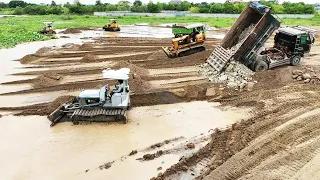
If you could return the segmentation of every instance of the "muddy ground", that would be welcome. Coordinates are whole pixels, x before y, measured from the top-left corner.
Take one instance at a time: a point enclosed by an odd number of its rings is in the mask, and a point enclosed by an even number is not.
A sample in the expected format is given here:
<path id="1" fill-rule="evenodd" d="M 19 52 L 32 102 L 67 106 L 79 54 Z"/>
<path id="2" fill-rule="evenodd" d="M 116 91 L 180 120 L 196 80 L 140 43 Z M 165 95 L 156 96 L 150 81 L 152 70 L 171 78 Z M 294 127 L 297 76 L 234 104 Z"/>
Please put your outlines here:
<path id="1" fill-rule="evenodd" d="M 297 69 L 301 70 L 312 69 L 317 73 L 320 69 L 319 43 L 315 45 L 311 53 L 305 57 L 302 65 L 296 67 L 286 66 L 255 74 L 254 79 L 258 82 L 251 91 L 238 91 L 225 88 L 224 85 L 209 83 L 207 79 L 198 73 L 200 64 L 204 63 L 220 40 L 208 39 L 205 44 L 206 51 L 179 58 L 170 59 L 161 51 L 161 47 L 170 45 L 170 39 L 135 38 L 101 38 L 92 43 L 88 43 L 81 45 L 68 45 L 61 49 L 41 49 L 35 54 L 26 56 L 18 61 L 29 66 L 30 71 L 16 74 L 14 75 L 36 75 L 37 77 L 33 79 L 6 82 L 5 84 L 30 84 L 31 88 L 13 92 L 9 92 L 1 95 L 10 95 L 61 91 L 78 93 L 81 89 L 99 88 L 107 83 L 112 87 L 116 82 L 102 79 L 101 71 L 107 68 L 118 68 L 127 67 L 131 69 L 129 84 L 132 91 L 131 101 L 133 106 L 146 106 L 162 104 L 169 104 L 197 100 L 204 100 L 222 103 L 221 108 L 236 107 L 251 107 L 253 116 L 224 129 L 215 129 L 210 138 L 201 141 L 210 141 L 203 148 L 187 157 L 181 158 L 179 162 L 152 179 L 257 179 L 261 178 L 282 179 L 308 177 L 303 168 L 307 166 L 316 173 L 318 165 L 310 164 L 320 152 L 320 125 L 319 121 L 320 113 L 320 91 L 319 84 L 303 83 L 292 78 L 292 72 Z M 19 111 L 17 115 L 48 115 L 62 103 L 73 97 L 63 96 L 52 102 L 31 105 L 20 107 L 2 107 L 0 110 L 9 111 Z M 189 148 L 199 144 L 185 144 L 178 149 L 161 150 L 163 142 L 148 148 L 159 150 L 154 154 L 147 154 L 140 159 L 150 161 L 164 154 Z M 107 169 L 112 168 L 112 163 L 106 163 L 103 168 Z"/>

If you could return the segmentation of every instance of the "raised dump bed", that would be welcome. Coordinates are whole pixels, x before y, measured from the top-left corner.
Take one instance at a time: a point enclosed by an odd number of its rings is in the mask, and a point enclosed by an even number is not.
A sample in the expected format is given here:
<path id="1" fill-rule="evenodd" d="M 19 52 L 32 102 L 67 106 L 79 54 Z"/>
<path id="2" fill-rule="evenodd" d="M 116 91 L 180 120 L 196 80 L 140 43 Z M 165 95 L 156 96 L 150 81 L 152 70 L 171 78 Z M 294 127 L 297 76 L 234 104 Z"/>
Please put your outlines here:
<path id="1" fill-rule="evenodd" d="M 224 38 L 221 43 L 213 52 L 207 60 L 207 61 L 216 71 L 221 72 L 226 66 L 231 59 L 235 60 L 240 61 L 244 64 L 249 67 L 254 64 L 255 58 L 257 52 L 263 45 L 268 39 L 276 29 L 280 27 L 280 23 L 277 19 L 272 16 L 270 12 L 271 8 L 260 4 L 255 2 L 248 5 L 243 11 Z"/>

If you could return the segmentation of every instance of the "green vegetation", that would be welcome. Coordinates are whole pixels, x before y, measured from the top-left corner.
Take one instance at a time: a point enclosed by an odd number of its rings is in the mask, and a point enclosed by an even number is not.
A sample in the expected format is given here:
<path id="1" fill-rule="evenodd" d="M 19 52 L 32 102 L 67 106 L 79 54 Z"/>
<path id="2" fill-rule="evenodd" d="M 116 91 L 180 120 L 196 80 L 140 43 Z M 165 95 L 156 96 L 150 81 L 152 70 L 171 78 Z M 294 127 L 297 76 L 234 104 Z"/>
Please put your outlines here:
<path id="1" fill-rule="evenodd" d="M 135 16 L 113 17 L 80 16 L 78 15 L 68 16 L 70 15 L 45 15 L 43 16 L 36 16 L 16 17 L 0 18 L 0 48 L 6 47 L 10 47 L 14 46 L 19 43 L 33 41 L 44 40 L 49 39 L 48 37 L 35 33 L 40 30 L 45 26 L 41 22 L 48 21 L 53 21 L 56 29 L 72 28 L 89 27 L 101 27 L 107 23 L 109 18 L 117 18 L 120 25 L 130 24 L 141 23 L 148 23 L 154 26 L 164 23 L 184 23 L 188 24 L 195 23 L 200 23 L 207 24 L 211 26 L 219 28 L 232 26 L 236 18 L 210 18 L 188 17 L 170 17 L 166 18 L 160 17 L 144 17 Z M 316 15 L 313 19 L 283 19 L 285 25 L 293 25 L 316 26 L 320 24 L 320 15 Z"/>
<path id="2" fill-rule="evenodd" d="M 54 14 L 59 15 L 64 13 L 79 14 L 81 15 L 86 14 L 91 14 L 94 12 L 117 11 L 147 12 L 150 13 L 158 13 L 164 10 L 167 11 L 189 11 L 193 13 L 225 13 L 234 14 L 241 13 L 243 9 L 247 6 L 248 2 L 241 2 L 233 3 L 229 2 L 223 3 L 206 3 L 208 2 L 194 3 L 186 1 L 178 3 L 154 3 L 150 0 L 148 4 L 143 4 L 140 0 L 136 0 L 132 5 L 129 1 L 121 0 L 118 4 L 102 3 L 101 0 L 97 0 L 95 5 L 82 5 L 80 0 L 75 0 L 73 4 L 68 3 L 61 5 L 57 5 L 54 0 L 50 4 L 44 5 L 40 5 L 27 3 L 21 0 L 11 0 L 8 4 L 0 2 L 0 13 L 2 8 L 7 9 L 9 8 L 9 12 L 19 15 L 23 14 L 36 15 L 47 15 Z M 277 1 L 272 2 L 266 1 L 262 1 L 259 3 L 272 7 L 273 11 L 278 14 L 311 14 L 315 13 L 314 6 L 305 4 L 303 2 L 299 3 L 294 3 L 286 2 L 282 4 L 277 3 Z"/>

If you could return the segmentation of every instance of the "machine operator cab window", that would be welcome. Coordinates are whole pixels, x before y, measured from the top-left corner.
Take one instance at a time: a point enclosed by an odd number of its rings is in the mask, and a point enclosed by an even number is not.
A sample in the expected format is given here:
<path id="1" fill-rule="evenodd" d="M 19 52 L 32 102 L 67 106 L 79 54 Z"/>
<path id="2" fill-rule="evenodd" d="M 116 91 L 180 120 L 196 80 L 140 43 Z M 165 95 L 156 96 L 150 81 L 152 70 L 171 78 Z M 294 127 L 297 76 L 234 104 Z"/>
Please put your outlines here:
<path id="1" fill-rule="evenodd" d="M 124 87 L 124 85 L 123 80 L 118 80 L 118 83 L 120 84 L 116 85 L 115 86 L 115 87 L 111 93 L 110 95 L 112 96 L 114 93 L 121 93 L 123 91 Z"/>

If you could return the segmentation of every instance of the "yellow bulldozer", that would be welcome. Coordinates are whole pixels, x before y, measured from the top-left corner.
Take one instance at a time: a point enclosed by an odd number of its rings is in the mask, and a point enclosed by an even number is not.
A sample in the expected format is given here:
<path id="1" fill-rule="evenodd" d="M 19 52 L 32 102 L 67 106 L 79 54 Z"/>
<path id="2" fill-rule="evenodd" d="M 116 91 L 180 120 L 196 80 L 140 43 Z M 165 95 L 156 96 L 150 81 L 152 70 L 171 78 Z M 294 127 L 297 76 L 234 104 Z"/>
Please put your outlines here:
<path id="1" fill-rule="evenodd" d="M 106 31 L 111 31 L 115 32 L 116 31 L 120 31 L 120 29 L 119 25 L 116 20 L 117 19 L 109 19 L 109 23 L 102 28 Z"/>
<path id="2" fill-rule="evenodd" d="M 191 54 L 205 50 L 205 48 L 203 45 L 206 39 L 205 28 L 203 24 L 191 24 L 193 25 L 183 26 L 178 26 L 174 25 L 172 28 L 172 31 L 175 36 L 175 37 L 172 41 L 172 46 L 170 47 L 162 47 L 163 51 L 167 54 L 167 56 L 171 58 L 178 57 L 186 55 Z"/>
<path id="3" fill-rule="evenodd" d="M 54 23 L 50 22 L 43 22 L 44 25 L 45 23 L 45 27 L 40 31 L 38 33 L 47 35 L 51 35 L 56 34 L 56 32 L 52 25 Z"/>

